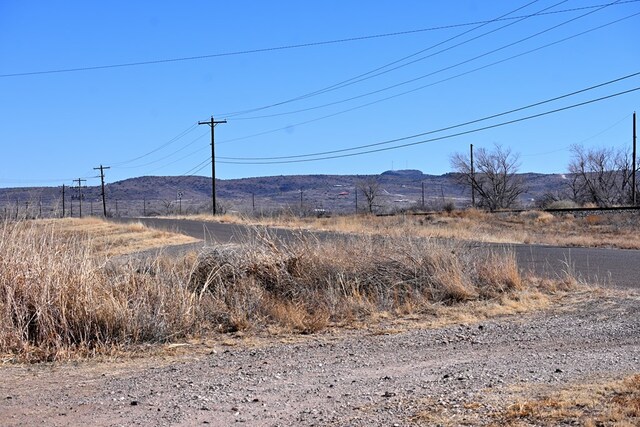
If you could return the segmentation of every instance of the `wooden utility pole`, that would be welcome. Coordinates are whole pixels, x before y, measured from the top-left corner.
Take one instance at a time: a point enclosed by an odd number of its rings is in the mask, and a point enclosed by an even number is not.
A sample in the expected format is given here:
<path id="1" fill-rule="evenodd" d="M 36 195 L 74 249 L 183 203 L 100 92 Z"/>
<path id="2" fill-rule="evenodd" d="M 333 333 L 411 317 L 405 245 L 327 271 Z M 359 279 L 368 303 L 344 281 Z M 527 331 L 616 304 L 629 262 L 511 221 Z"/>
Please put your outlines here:
<path id="1" fill-rule="evenodd" d="M 636 197 L 637 198 L 636 175 L 636 113 L 634 110 L 633 117 L 633 156 L 632 163 L 633 167 L 632 172 L 633 170 L 632 177 L 632 203 L 635 207 L 637 203 Z"/>
<path id="2" fill-rule="evenodd" d="M 357 216 L 358 210 L 358 199 L 357 195 L 358 193 L 358 189 L 356 185 L 355 190 L 355 212 Z"/>
<path id="3" fill-rule="evenodd" d="M 62 218 L 64 218 L 66 213 L 65 210 L 65 186 L 63 183 L 62 190 Z"/>
<path id="4" fill-rule="evenodd" d="M 78 189 L 79 209 L 79 217 L 82 218 L 82 199 L 83 197 L 81 188 L 81 183 L 84 181 L 86 181 L 86 179 L 83 179 L 79 178 L 73 181 L 78 183 Z"/>
<path id="5" fill-rule="evenodd" d="M 106 169 L 110 169 L 110 167 L 104 167 L 101 165 L 92 169 L 96 170 L 100 170 L 101 186 L 101 192 L 103 208 L 103 214 L 105 218 L 107 217 L 106 202 L 105 192 L 104 177 L 104 170 Z"/>
<path id="6" fill-rule="evenodd" d="M 421 182 L 422 194 L 422 208 L 424 211 L 425 207 L 425 199 L 424 186 L 424 182 Z"/>
<path id="7" fill-rule="evenodd" d="M 474 165 L 473 148 L 473 144 L 470 144 L 470 159 L 471 175 L 472 205 L 475 209 L 476 204 L 475 203 L 475 176 Z"/>
<path id="8" fill-rule="evenodd" d="M 212 115 L 210 121 L 199 121 L 197 125 L 203 125 L 205 124 L 211 126 L 211 155 L 212 177 L 212 213 L 215 217 L 216 213 L 216 199 L 215 176 L 215 156 L 214 135 L 214 131 L 215 125 L 228 122 L 225 120 L 219 121 L 215 121 Z"/>

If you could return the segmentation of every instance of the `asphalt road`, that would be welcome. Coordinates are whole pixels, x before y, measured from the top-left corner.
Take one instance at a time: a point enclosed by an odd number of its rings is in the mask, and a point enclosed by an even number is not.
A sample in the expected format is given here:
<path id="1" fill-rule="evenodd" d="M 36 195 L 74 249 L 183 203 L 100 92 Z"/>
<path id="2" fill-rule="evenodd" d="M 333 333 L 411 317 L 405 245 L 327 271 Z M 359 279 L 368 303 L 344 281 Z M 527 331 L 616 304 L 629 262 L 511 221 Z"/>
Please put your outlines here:
<path id="1" fill-rule="evenodd" d="M 640 288 L 640 251 L 602 248 L 575 248 L 535 245 L 515 244 L 511 245 L 491 244 L 473 244 L 479 246 L 500 249 L 507 247 L 515 252 L 521 270 L 549 277 L 563 276 L 567 271 L 571 271 L 579 277 L 590 283 L 626 288 Z M 178 232 L 203 240 L 205 245 L 232 243 L 238 243 L 252 234 L 252 228 L 239 225 L 214 223 L 198 221 L 154 218 L 122 218 L 117 221 L 140 221 L 152 227 Z M 271 229 L 275 236 L 280 239 L 291 239 L 296 233 L 285 229 Z M 329 236 L 329 233 L 313 233 L 320 236 Z"/>

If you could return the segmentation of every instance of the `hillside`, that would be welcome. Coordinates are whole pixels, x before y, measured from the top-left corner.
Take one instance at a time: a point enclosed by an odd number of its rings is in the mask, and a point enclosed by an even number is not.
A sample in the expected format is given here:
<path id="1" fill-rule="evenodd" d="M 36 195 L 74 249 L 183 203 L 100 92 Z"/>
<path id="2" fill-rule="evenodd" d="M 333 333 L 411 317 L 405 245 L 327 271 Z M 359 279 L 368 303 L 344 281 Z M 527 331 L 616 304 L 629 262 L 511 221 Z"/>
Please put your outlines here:
<path id="1" fill-rule="evenodd" d="M 424 187 L 424 204 L 427 209 L 437 208 L 450 201 L 460 207 L 470 205 L 470 192 L 456 181 L 456 175 L 451 173 L 438 176 L 424 174 L 418 170 L 385 171 L 379 175 L 303 175 L 258 177 L 217 181 L 217 199 L 223 210 L 232 211 L 269 213 L 280 210 L 302 211 L 308 213 L 320 210 L 336 213 L 355 212 L 356 199 L 355 190 L 358 183 L 373 179 L 379 183 L 379 195 L 375 201 L 378 211 L 385 212 L 421 207 Z M 211 178 L 200 176 L 173 177 L 167 176 L 145 176 L 106 184 L 108 211 L 113 215 L 127 216 L 204 212 L 210 212 Z M 62 187 L 34 187 L 30 188 L 0 188 L 0 211 L 4 216 L 27 215 L 32 217 L 61 215 L 62 209 Z M 534 205 L 545 193 L 556 193 L 563 190 L 565 185 L 563 175 L 526 173 L 521 175 L 527 189 L 519 201 L 522 206 Z M 82 187 L 83 214 L 99 214 L 103 211 L 99 186 Z M 78 188 L 65 187 L 65 213 L 77 216 L 80 208 Z M 362 211 L 366 205 L 363 195 L 358 193 L 358 206 Z"/>

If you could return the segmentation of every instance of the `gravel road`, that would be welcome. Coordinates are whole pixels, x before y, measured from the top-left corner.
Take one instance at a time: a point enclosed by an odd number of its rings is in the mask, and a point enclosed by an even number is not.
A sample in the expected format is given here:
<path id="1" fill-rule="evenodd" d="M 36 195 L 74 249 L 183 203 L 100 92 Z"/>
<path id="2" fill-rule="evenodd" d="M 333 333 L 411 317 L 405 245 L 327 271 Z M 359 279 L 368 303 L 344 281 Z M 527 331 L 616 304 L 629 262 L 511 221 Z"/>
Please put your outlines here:
<path id="1" fill-rule="evenodd" d="M 179 355 L 107 363 L 89 362 L 70 364 L 3 367 L 0 371 L 0 421 L 7 426 L 46 425 L 100 425 L 191 426 L 195 425 L 308 426 L 345 425 L 356 426 L 389 425 L 430 425 L 424 414 L 438 414 L 453 425 L 487 425 L 495 421 L 495 414 L 518 398 L 593 380 L 614 378 L 638 372 L 640 365 L 640 294 L 609 291 L 592 299 L 587 292 L 551 310 L 519 316 L 498 318 L 478 324 L 448 326 L 440 329 L 418 329 L 399 331 L 392 325 L 383 325 L 370 330 L 336 330 L 309 337 L 289 337 L 278 341 L 247 337 L 196 347 Z"/>

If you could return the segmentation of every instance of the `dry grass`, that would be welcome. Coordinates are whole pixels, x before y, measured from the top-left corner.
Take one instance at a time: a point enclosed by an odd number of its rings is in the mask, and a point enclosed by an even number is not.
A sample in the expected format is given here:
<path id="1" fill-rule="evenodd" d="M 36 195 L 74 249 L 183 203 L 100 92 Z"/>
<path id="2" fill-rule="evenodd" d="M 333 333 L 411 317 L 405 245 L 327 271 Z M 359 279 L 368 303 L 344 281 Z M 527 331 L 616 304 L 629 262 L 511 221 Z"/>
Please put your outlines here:
<path id="1" fill-rule="evenodd" d="M 39 220 L 32 223 L 34 227 L 44 229 L 55 227 L 56 233 L 60 238 L 71 237 L 79 237 L 87 241 L 94 253 L 109 256 L 128 254 L 154 248 L 159 248 L 196 242 L 197 239 L 184 235 L 150 228 L 140 223 L 133 223 L 123 224 L 110 222 L 97 218 L 66 218 L 62 219 L 51 219 Z"/>
<path id="2" fill-rule="evenodd" d="M 515 214 L 493 214 L 471 209 L 469 210 L 434 214 L 426 216 L 399 216 L 389 217 L 361 216 L 340 216 L 328 218 L 300 218 L 290 215 L 255 219 L 241 216 L 225 215 L 215 219 L 222 222 L 311 229 L 359 234 L 363 233 L 390 236 L 410 235 L 414 236 L 500 243 L 544 244 L 566 246 L 595 247 L 614 247 L 626 249 L 640 249 L 640 235 L 638 227 L 639 213 L 618 213 L 610 215 L 590 215 L 582 218 L 567 214 L 552 214 L 547 212 L 531 211 Z"/>
<path id="3" fill-rule="evenodd" d="M 327 241 L 304 239 L 286 243 L 276 241 L 264 231 L 242 245 L 221 247 L 209 252 L 169 258 L 161 256 L 122 263 L 109 263 L 107 255 L 115 252 L 95 244 L 94 233 L 103 233 L 101 224 L 84 224 L 80 233 L 72 233 L 67 222 L 20 222 L 0 224 L 0 352 L 15 360 L 49 360 L 113 352 L 143 343 L 163 343 L 240 330 L 277 330 L 307 334 L 332 326 L 360 324 L 383 316 L 394 318 L 410 315 L 435 318 L 434 324 L 445 318 L 463 320 L 466 306 L 470 316 L 487 316 L 539 308 L 543 305 L 540 283 L 520 276 L 513 253 L 482 251 L 453 243 L 441 243 L 420 239 L 365 236 Z"/>
<path id="4" fill-rule="evenodd" d="M 144 342 L 161 342 L 183 337 L 191 333 L 197 322 L 194 299 L 188 288 L 184 286 L 180 270 L 173 267 L 165 268 L 160 259 L 151 262 L 148 267 L 159 271 L 156 275 L 140 274 L 139 268 L 132 264 L 109 268 L 105 256 L 97 252 L 90 239 L 83 233 L 73 236 L 58 229 L 52 224 L 46 225 L 30 222 L 0 223 L 0 353 L 9 353 L 23 360 L 51 360 L 63 358 L 70 354 L 91 354 L 109 352 L 122 346 Z"/>
<path id="5" fill-rule="evenodd" d="M 411 419 L 411 425 L 428 426 L 437 425 L 444 426 L 475 425 L 516 427 L 535 426 L 579 425 L 589 427 L 628 427 L 640 425 L 640 373 L 617 380 L 604 380 L 560 386 L 547 385 L 511 391 L 512 395 L 497 394 L 493 392 L 478 396 L 476 400 L 461 403 L 453 409 L 450 403 L 434 398 L 423 399 L 416 405 L 422 408 Z"/>
<path id="6" fill-rule="evenodd" d="M 534 425 L 538 426 L 568 424 L 588 426 L 612 426 L 627 427 L 640 425 L 640 373 L 621 380 L 601 383 L 595 383 L 575 385 L 550 394 L 527 400 L 519 400 L 509 406 L 503 413 L 498 415 L 499 425 L 525 426 Z"/>
<path id="7" fill-rule="evenodd" d="M 448 244 L 409 238 L 393 239 L 362 236 L 324 241 L 304 239 L 291 243 L 276 242 L 265 232 L 261 237 L 240 247 L 224 247 L 201 255 L 189 280 L 201 299 L 211 298 L 209 311 L 217 319 L 219 329 L 232 331 L 258 324 L 276 324 L 300 333 L 312 333 L 331 325 L 356 325 L 386 316 L 396 318 L 414 314 L 433 323 L 433 315 L 441 325 L 443 317 L 460 321 L 465 312 L 476 317 L 526 311 L 528 305 L 540 308 L 543 304 L 538 281 L 520 276 L 513 253 L 507 252 L 478 251 L 459 244 Z"/>

